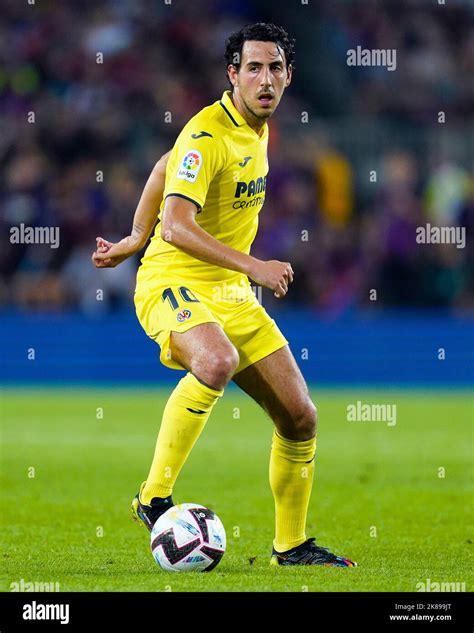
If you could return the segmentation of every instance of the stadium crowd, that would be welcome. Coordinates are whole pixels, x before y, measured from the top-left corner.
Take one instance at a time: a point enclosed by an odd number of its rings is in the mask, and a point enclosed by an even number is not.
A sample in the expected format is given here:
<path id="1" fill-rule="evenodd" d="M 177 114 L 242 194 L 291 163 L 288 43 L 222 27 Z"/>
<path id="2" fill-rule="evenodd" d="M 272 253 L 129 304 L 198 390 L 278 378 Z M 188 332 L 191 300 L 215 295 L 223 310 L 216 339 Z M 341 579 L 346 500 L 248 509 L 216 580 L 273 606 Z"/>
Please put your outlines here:
<path id="1" fill-rule="evenodd" d="M 472 134 L 474 54 L 473 10 L 466 3 L 453 1 L 450 9 L 433 8 L 421 14 L 416 2 L 361 3 L 321 2 L 314 8 L 299 7 L 312 18 L 262 2 L 208 0 L 204 3 L 127 1 L 21 3 L 4 0 L 0 22 L 0 227 L 4 238 L 0 256 L 0 307 L 50 311 L 75 308 L 91 313 L 130 305 L 138 257 L 110 270 L 96 270 L 89 261 L 98 234 L 114 242 L 130 232 L 132 216 L 147 177 L 155 162 L 171 147 L 182 126 L 195 112 L 218 98 L 227 87 L 223 57 L 225 37 L 248 21 L 278 19 L 297 39 L 295 79 L 271 122 L 270 165 L 266 199 L 253 254 L 260 258 L 291 261 L 297 274 L 286 304 L 339 313 L 376 302 L 380 306 L 473 309 L 472 240 L 474 209 L 473 172 L 468 153 L 454 141 Z M 346 65 L 346 51 L 357 46 L 397 49 L 397 71 L 379 67 L 353 68 Z M 10 243 L 10 228 L 18 226 L 60 226 L 60 246 Z M 417 227 L 429 225 L 465 227 L 466 245 L 417 243 Z M 369 129 L 369 134 L 357 137 L 358 151 L 351 144 L 358 129 Z M 100 289 L 105 300 L 96 301 Z"/>

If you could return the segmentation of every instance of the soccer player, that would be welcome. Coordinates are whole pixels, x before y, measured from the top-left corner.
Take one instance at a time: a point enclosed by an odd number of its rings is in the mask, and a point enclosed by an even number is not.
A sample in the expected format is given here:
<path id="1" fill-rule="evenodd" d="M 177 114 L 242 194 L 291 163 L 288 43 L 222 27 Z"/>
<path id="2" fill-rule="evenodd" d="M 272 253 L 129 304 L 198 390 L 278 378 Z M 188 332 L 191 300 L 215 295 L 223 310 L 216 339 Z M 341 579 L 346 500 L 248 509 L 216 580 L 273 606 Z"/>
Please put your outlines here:
<path id="1" fill-rule="evenodd" d="M 147 335 L 161 346 L 160 361 L 167 367 L 188 370 L 166 403 L 149 474 L 132 503 L 133 514 L 151 530 L 158 517 L 173 505 L 172 493 L 175 482 L 216 403 L 231 379 L 263 407 L 275 425 L 271 447 L 269 477 L 275 504 L 275 535 L 270 563 L 274 565 L 322 565 L 350 567 L 356 564 L 327 550 L 305 535 L 305 526 L 312 485 L 316 444 L 316 411 L 303 378 L 284 336 L 253 294 L 249 280 L 272 290 L 277 298 L 285 297 L 294 275 L 290 262 L 262 261 L 249 254 L 256 232 L 265 194 L 267 171 L 268 118 L 272 115 L 292 77 L 293 42 L 282 27 L 258 22 L 231 35 L 226 44 L 227 75 L 232 88 L 217 101 L 199 112 L 184 127 L 171 151 L 157 163 L 146 185 L 135 214 L 132 234 L 115 245 L 99 237 L 93 259 L 96 267 L 113 267 L 143 247 L 156 222 L 156 211 L 161 204 L 157 228 L 139 267 L 135 297 L 136 314 Z"/>

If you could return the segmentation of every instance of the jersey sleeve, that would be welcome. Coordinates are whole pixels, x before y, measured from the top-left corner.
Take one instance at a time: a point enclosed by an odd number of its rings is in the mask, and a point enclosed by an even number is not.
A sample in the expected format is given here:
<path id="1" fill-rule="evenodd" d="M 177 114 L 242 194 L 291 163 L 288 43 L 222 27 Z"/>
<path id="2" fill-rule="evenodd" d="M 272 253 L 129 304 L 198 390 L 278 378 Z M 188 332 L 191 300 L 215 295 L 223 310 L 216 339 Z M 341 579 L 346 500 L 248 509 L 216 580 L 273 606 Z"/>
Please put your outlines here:
<path id="1" fill-rule="evenodd" d="M 167 165 L 164 198 L 173 195 L 180 196 L 191 201 L 200 209 L 204 206 L 207 194 L 211 181 L 223 168 L 225 157 L 225 147 L 221 139 L 211 132 L 207 132 L 198 125 L 187 125 L 178 137 L 172 151 Z"/>

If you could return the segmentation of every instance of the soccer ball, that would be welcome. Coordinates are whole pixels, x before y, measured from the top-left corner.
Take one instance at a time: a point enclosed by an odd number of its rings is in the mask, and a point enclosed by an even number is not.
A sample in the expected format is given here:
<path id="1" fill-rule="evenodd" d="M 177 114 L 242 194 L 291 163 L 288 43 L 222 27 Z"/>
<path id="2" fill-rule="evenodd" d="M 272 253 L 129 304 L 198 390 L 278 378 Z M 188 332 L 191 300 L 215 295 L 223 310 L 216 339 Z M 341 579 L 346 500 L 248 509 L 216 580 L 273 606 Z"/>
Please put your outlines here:
<path id="1" fill-rule="evenodd" d="M 194 571 L 210 571 L 218 565 L 225 551 L 226 545 L 226 536 L 224 527 L 218 516 L 211 510 L 199 504 L 183 503 L 172 507 L 159 517 L 154 526 L 151 533 L 151 550 L 156 563 L 164 570 L 177 572 Z"/>

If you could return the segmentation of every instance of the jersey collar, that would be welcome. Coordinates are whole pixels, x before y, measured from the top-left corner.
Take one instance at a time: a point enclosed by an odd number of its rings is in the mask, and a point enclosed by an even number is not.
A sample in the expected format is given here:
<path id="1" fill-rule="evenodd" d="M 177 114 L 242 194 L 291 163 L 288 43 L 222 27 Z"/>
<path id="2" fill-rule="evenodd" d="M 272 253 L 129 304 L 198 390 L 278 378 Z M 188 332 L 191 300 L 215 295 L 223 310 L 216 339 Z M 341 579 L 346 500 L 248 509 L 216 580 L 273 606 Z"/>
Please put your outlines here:
<path id="1" fill-rule="evenodd" d="M 235 107 L 232 101 L 230 91 L 225 91 L 219 103 L 226 113 L 232 123 L 236 127 L 240 127 L 248 124 L 245 120 Z M 252 130 L 260 139 L 265 139 L 268 134 L 268 126 L 265 122 L 263 132 L 260 136 Z"/>
<path id="2" fill-rule="evenodd" d="M 237 110 L 234 105 L 231 98 L 231 91 L 225 91 L 219 103 L 226 113 L 229 118 L 236 127 L 239 127 L 246 124 L 245 120 L 242 116 Z"/>

